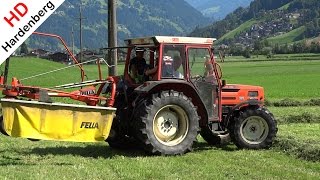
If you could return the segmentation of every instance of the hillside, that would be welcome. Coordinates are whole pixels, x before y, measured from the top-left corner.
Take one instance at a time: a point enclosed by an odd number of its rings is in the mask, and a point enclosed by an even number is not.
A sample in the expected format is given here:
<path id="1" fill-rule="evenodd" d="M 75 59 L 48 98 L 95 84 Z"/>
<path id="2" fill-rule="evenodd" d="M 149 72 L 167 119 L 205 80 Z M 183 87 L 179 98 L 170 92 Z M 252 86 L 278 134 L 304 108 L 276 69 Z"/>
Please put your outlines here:
<path id="1" fill-rule="evenodd" d="M 253 46 L 257 42 L 267 40 L 273 44 L 282 44 L 298 42 L 304 39 L 313 38 L 319 35 L 320 31 L 319 23 L 320 2 L 316 0 L 254 0 L 248 8 L 238 8 L 237 10 L 230 14 L 223 20 L 216 22 L 209 26 L 202 28 L 195 29 L 189 36 L 215 37 L 218 38 L 218 43 L 230 45 L 239 44 Z"/>
<path id="2" fill-rule="evenodd" d="M 118 0 L 117 15 L 118 23 L 118 35 L 119 43 L 121 43 L 123 39 L 130 37 L 156 35 L 184 35 L 191 32 L 196 26 L 202 26 L 209 23 L 209 19 L 204 17 L 200 12 L 183 0 L 177 0 L 173 1 L 167 0 L 155 1 L 157 0 Z M 107 6 L 104 0 L 87 0 L 83 2 L 83 17 L 85 18 L 83 21 L 83 41 L 84 47 L 91 48 L 107 47 Z M 79 0 L 66 0 L 61 6 L 37 31 L 59 34 L 70 44 L 72 40 L 71 36 L 72 32 L 72 28 L 74 28 L 75 45 L 79 47 Z M 29 47 L 34 47 L 38 46 L 42 48 L 53 50 L 58 49 L 57 42 L 54 40 L 34 38 L 28 41 Z"/>
<path id="3" fill-rule="evenodd" d="M 220 20 L 224 18 L 225 18 L 226 15 L 232 12 L 239 7 L 245 7 L 249 6 L 250 2 L 254 1 L 252 0 L 231 0 L 233 1 L 227 0 L 221 0 L 217 1 L 207 0 L 186 0 L 186 1 L 198 10 L 203 13 L 204 16 L 209 17 L 215 20 Z"/>

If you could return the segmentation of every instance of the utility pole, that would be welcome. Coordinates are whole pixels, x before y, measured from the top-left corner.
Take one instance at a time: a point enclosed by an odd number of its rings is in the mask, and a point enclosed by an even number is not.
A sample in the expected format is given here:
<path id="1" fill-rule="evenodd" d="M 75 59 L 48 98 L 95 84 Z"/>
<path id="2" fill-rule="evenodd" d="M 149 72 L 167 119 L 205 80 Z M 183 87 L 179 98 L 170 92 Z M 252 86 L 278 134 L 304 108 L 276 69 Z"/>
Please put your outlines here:
<path id="1" fill-rule="evenodd" d="M 118 0 L 108 0 L 108 47 L 117 47 L 117 31 L 116 12 L 116 1 Z M 110 76 L 114 76 L 117 75 L 117 49 L 110 49 L 108 55 L 108 63 L 113 66 L 109 67 L 109 71 L 108 71 Z"/>
<path id="2" fill-rule="evenodd" d="M 80 1 L 79 13 L 80 15 L 79 14 L 80 28 L 79 26 L 80 30 L 80 57 L 79 61 L 81 64 L 83 57 L 83 49 L 82 45 L 83 41 L 82 36 L 82 20 L 85 19 L 82 15 L 82 1 Z"/>
<path id="3" fill-rule="evenodd" d="M 72 45 L 72 53 L 74 56 L 74 45 L 75 47 L 74 42 L 74 29 L 72 25 L 71 38 L 72 43 L 71 41 Z"/>

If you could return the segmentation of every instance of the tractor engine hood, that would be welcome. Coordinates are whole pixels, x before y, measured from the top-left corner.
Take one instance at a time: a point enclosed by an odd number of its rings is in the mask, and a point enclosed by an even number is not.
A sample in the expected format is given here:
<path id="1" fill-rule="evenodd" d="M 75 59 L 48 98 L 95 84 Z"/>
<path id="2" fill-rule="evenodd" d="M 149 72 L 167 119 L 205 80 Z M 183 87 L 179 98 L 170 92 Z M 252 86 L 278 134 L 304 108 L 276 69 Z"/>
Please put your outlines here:
<path id="1" fill-rule="evenodd" d="M 245 101 L 252 100 L 264 101 L 264 91 L 263 87 L 259 86 L 246 85 L 236 84 L 226 84 L 222 89 L 222 105 L 229 105 L 233 106 L 243 102 Z"/>

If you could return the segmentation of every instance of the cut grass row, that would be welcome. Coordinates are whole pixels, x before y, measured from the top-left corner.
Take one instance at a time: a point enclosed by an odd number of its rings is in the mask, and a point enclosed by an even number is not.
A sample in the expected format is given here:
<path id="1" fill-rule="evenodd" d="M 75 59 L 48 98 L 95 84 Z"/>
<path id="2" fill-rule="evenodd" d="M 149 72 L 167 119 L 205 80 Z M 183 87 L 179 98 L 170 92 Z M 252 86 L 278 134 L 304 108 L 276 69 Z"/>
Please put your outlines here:
<path id="1" fill-rule="evenodd" d="M 279 125 L 279 133 L 274 145 L 275 148 L 297 158 L 316 162 L 316 161 L 320 162 L 320 143 L 319 139 L 320 135 L 319 128 L 320 130 L 320 123 L 297 123 L 291 124 Z"/>
<path id="2" fill-rule="evenodd" d="M 320 125 L 320 106 L 302 106 L 298 107 L 267 107 L 274 115 L 278 122 L 278 123 L 282 124 L 299 123 L 319 123 Z"/>
<path id="3" fill-rule="evenodd" d="M 304 106 L 300 107 L 269 107 L 269 109 L 274 115 L 278 122 L 278 128 L 279 128 L 276 141 L 275 140 L 274 148 L 296 158 L 302 159 L 310 161 L 316 161 L 320 162 L 320 106 L 312 107 L 307 107 Z"/>

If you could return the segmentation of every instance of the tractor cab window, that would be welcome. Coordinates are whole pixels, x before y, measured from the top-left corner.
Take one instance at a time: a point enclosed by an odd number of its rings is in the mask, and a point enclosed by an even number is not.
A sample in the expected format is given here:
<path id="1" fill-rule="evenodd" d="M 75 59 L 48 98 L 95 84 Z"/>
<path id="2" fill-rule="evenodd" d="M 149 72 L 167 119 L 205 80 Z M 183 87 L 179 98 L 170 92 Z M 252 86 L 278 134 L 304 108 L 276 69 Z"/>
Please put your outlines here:
<path id="1" fill-rule="evenodd" d="M 190 72 L 190 77 L 192 78 L 201 76 L 206 77 L 215 75 L 214 74 L 214 70 L 209 50 L 206 48 L 189 48 L 188 51 L 188 56 Z"/>
<path id="2" fill-rule="evenodd" d="M 154 66 L 154 62 L 153 58 L 154 56 L 154 52 L 153 48 L 137 47 L 136 47 L 131 51 L 130 58 L 130 59 L 128 67 L 128 73 L 133 83 L 138 84 L 143 83 L 143 82 L 148 80 L 149 77 L 145 75 L 145 72 L 148 68 L 149 70 L 153 64 Z"/>
<path id="3" fill-rule="evenodd" d="M 162 78 L 166 78 L 183 79 L 185 76 L 185 53 L 185 49 L 183 45 L 165 45 L 163 50 L 162 63 L 162 69 L 161 74 Z"/>

